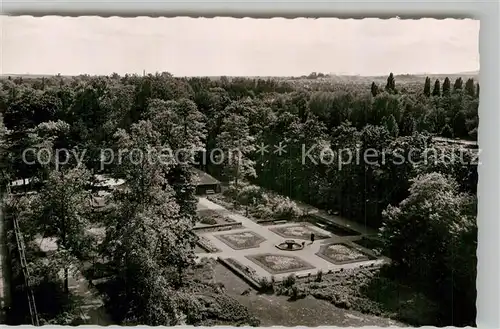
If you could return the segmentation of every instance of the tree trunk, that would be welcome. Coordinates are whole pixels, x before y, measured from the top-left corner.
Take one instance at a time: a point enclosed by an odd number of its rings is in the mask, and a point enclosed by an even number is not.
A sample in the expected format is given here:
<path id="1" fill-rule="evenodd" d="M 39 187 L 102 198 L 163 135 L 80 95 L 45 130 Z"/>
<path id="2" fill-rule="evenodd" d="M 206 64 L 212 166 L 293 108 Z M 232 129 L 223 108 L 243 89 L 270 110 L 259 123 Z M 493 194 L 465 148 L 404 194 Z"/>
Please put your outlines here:
<path id="1" fill-rule="evenodd" d="M 64 269 L 64 291 L 65 293 L 69 293 L 69 272 L 67 267 L 65 268 Z"/>
<path id="2" fill-rule="evenodd" d="M 236 169 L 235 182 L 235 186 L 237 189 L 238 185 L 238 182 L 240 162 L 239 163 L 240 159 L 238 157 L 238 161 Z"/>

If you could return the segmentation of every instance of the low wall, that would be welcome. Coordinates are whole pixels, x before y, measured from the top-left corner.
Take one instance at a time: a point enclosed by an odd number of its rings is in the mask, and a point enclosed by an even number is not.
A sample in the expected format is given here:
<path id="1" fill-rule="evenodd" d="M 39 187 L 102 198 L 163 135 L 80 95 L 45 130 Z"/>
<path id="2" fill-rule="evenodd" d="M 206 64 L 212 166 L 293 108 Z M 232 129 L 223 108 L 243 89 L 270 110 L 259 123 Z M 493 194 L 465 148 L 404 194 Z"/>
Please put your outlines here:
<path id="1" fill-rule="evenodd" d="M 202 226 L 194 227 L 193 230 L 194 231 L 198 233 L 208 232 L 219 231 L 225 231 L 234 229 L 243 228 L 243 226 L 241 222 L 237 222 L 233 223 L 221 224 Z"/>
<path id="2" fill-rule="evenodd" d="M 231 258 L 225 259 L 218 257 L 217 260 L 236 275 L 242 279 L 246 282 L 252 287 L 257 290 L 261 290 L 261 286 L 259 282 L 249 274 L 244 272 L 243 270 L 235 266 L 231 261 L 233 261 L 237 263 L 241 266 L 247 268 L 249 268 L 241 264 L 237 261 Z"/>
<path id="3" fill-rule="evenodd" d="M 284 224 L 290 222 L 286 220 L 274 219 L 264 219 L 262 220 L 258 220 L 255 222 L 261 225 L 271 225 Z"/>
<path id="4" fill-rule="evenodd" d="M 205 237 L 200 237 L 198 241 L 197 240 L 197 245 L 202 249 L 209 253 L 216 253 L 221 251 L 215 246 Z"/>

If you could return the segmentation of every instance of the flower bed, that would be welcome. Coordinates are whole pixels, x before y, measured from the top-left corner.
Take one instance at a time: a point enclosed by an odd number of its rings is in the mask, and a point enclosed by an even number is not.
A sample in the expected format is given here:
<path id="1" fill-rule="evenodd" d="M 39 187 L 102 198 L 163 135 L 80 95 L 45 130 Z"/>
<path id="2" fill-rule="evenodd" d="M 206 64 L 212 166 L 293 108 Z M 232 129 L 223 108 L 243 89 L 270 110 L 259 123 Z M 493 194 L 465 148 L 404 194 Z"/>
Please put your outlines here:
<path id="1" fill-rule="evenodd" d="M 246 256 L 247 258 L 268 271 L 268 272 L 272 274 L 276 274 L 299 271 L 304 270 L 314 269 L 314 266 L 313 266 L 299 258 L 295 256 L 291 256 L 278 254 L 260 254 L 256 255 Z"/>
<path id="2" fill-rule="evenodd" d="M 254 185 L 242 185 L 237 189 L 233 186 L 223 194 L 213 195 L 206 196 L 208 199 L 226 208 L 239 213 L 255 221 L 264 220 L 294 220 L 302 217 L 302 212 L 295 202 L 289 198 L 271 192 L 265 191 L 261 188 Z"/>
<path id="3" fill-rule="evenodd" d="M 232 248 L 236 250 L 247 249 L 252 248 L 256 248 L 266 239 L 254 232 L 250 231 L 244 231 L 246 232 L 241 232 L 229 234 L 216 235 L 217 238 Z"/>
<path id="4" fill-rule="evenodd" d="M 220 252 L 220 251 L 208 238 L 204 237 L 199 237 L 197 244 L 203 249 L 210 253 L 213 253 Z"/>
<path id="5" fill-rule="evenodd" d="M 302 225 L 282 226 L 275 227 L 268 229 L 271 231 L 285 238 L 309 240 L 311 236 L 311 233 L 314 233 L 316 240 L 329 238 L 330 236 L 322 233 L 318 230 L 317 230 L 312 226 L 304 224 L 300 224 Z"/>
<path id="6" fill-rule="evenodd" d="M 227 209 L 238 211 L 234 205 L 231 201 L 231 199 L 220 194 L 215 194 L 211 195 L 207 195 L 206 198 L 207 199 Z"/>
<path id="7" fill-rule="evenodd" d="M 345 243 L 337 243 L 333 244 L 324 246 L 323 245 L 317 255 L 333 263 L 338 265 L 370 260 L 375 258 L 361 250 L 357 248 L 353 245 L 349 245 Z"/>

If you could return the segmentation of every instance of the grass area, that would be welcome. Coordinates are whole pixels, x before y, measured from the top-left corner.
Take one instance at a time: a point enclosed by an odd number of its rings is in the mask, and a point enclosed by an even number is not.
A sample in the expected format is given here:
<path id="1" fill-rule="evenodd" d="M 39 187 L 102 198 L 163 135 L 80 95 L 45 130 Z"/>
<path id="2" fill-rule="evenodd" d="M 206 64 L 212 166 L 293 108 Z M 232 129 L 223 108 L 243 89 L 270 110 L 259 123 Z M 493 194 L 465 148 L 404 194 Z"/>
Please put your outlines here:
<path id="1" fill-rule="evenodd" d="M 327 301 L 340 308 L 357 311 L 366 314 L 387 317 L 416 326 L 428 325 L 436 322 L 437 314 L 437 306 L 423 295 L 416 292 L 412 289 L 392 279 L 387 268 L 378 269 L 374 268 L 369 269 L 365 268 L 345 271 L 322 277 L 321 281 L 299 282 L 288 285 L 284 283 L 275 288 L 275 292 L 295 299 L 310 296 Z"/>
<path id="2" fill-rule="evenodd" d="M 198 254 L 201 253 L 207 253 L 207 251 L 199 246 L 197 245 L 196 244 L 194 251 L 194 252 Z"/>
<path id="3" fill-rule="evenodd" d="M 354 327 L 365 326 L 406 326 L 391 319 L 367 314 L 363 314 L 354 310 L 348 310 L 340 308 L 326 301 L 309 296 L 292 302 L 288 296 L 280 295 L 259 293 L 248 286 L 247 283 L 233 273 L 221 264 L 215 264 L 214 269 L 215 277 L 216 281 L 224 284 L 224 292 L 232 297 L 248 308 L 251 313 L 259 319 L 261 326 L 286 326 L 290 327 L 297 326 L 338 326 L 345 327 L 350 326 Z"/>

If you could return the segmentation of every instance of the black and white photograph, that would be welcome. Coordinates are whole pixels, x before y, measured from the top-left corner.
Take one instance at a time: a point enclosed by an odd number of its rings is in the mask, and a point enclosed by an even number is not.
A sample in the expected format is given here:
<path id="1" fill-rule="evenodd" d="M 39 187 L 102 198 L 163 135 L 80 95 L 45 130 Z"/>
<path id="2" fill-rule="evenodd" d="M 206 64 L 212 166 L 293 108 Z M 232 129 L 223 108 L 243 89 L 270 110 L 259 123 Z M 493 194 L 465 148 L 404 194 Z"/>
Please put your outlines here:
<path id="1" fill-rule="evenodd" d="M 1 16 L 0 51 L 0 323 L 7 325 L 234 326 L 269 327 L 273 326 L 404 327 L 437 326 L 476 326 L 478 169 L 481 150 L 478 143 L 480 89 L 479 70 L 479 19 L 326 18 L 136 17 Z"/>

